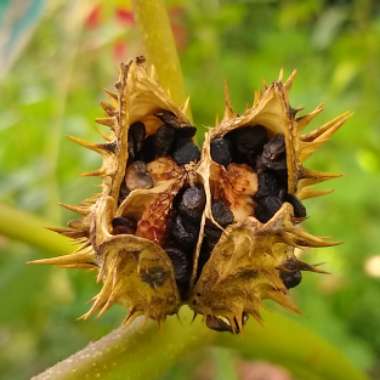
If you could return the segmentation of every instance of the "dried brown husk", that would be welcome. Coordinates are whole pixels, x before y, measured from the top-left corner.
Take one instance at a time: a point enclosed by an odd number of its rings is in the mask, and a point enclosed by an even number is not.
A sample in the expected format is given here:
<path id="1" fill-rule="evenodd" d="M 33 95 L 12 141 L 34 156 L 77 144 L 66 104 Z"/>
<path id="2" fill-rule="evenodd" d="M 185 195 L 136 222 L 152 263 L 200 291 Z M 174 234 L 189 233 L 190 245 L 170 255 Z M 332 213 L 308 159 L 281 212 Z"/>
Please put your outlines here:
<path id="1" fill-rule="evenodd" d="M 224 189 L 224 197 L 234 210 L 235 222 L 223 231 L 222 236 L 213 250 L 198 279 L 194 271 L 193 277 L 194 283 L 190 305 L 195 312 L 211 318 L 214 325 L 218 318 L 223 326 L 229 325 L 231 331 L 237 332 L 241 330 L 248 314 L 260 320 L 260 308 L 264 299 L 270 299 L 293 311 L 299 310 L 289 296 L 289 292 L 280 278 L 280 271 L 286 267 L 286 263 L 291 262 L 301 270 L 320 272 L 318 268 L 299 261 L 294 254 L 295 248 L 320 247 L 330 246 L 337 243 L 329 242 L 305 232 L 300 225 L 301 220 L 295 217 L 291 204 L 284 202 L 281 207 L 269 221 L 262 223 L 254 217 L 249 195 L 245 201 L 243 194 L 231 191 L 228 182 L 228 170 L 211 159 L 210 144 L 214 138 L 222 137 L 235 129 L 258 125 L 265 127 L 269 135 L 282 134 L 285 140 L 288 177 L 288 192 L 302 199 L 318 196 L 325 192 L 312 189 L 312 185 L 337 176 L 336 174 L 316 172 L 305 168 L 303 164 L 308 157 L 330 138 L 333 133 L 340 128 L 351 114 L 345 113 L 308 134 L 302 134 L 303 129 L 322 109 L 321 105 L 305 116 L 297 117 L 297 110 L 292 109 L 289 103 L 288 94 L 295 76 L 295 72 L 284 82 L 282 71 L 278 80 L 261 92 L 256 93 L 253 103 L 240 117 L 233 111 L 226 86 L 225 91 L 225 111 L 223 120 L 206 134 L 203 149 L 202 163 L 199 168 L 199 173 L 205 181 L 207 198 L 205 217 L 216 224 L 211 211 L 211 204 L 219 188 Z"/>
<path id="2" fill-rule="evenodd" d="M 178 109 L 169 96 L 159 85 L 153 68 L 147 69 L 143 58 L 138 58 L 127 65 L 121 64 L 119 80 L 115 85 L 115 93 L 106 91 L 110 98 L 110 103 L 101 102 L 108 117 L 99 119 L 98 123 L 109 128 L 106 144 L 91 144 L 73 137 L 72 140 L 103 155 L 103 163 L 100 169 L 84 175 L 102 176 L 102 192 L 78 206 L 64 205 L 69 209 L 80 213 L 83 217 L 71 225 L 71 228 L 55 230 L 68 236 L 80 239 L 81 249 L 69 255 L 35 262 L 68 267 L 90 267 L 98 271 L 98 281 L 102 283 L 102 289 L 94 299 L 93 307 L 82 317 L 86 318 L 93 314 L 102 314 L 116 302 L 129 308 L 129 319 L 140 314 L 159 321 L 178 310 L 180 301 L 172 264 L 162 247 L 156 242 L 140 236 L 122 234 L 112 235 L 112 218 L 125 216 L 137 219 L 144 218 L 140 231 L 142 235 L 154 229 L 154 233 L 163 233 L 165 218 L 170 210 L 173 197 L 191 176 L 192 164 L 185 170 L 166 158 L 159 159 L 148 164 L 148 171 L 153 179 L 153 188 L 132 190 L 122 202 L 118 202 L 120 192 L 128 161 L 128 130 L 133 123 L 139 121 L 144 123 L 147 135 L 154 134 L 162 123 L 155 113 L 161 110 L 172 112 L 178 121 L 178 128 L 190 126 L 186 115 L 187 103 L 182 109 Z"/>
<path id="3" fill-rule="evenodd" d="M 187 302 L 194 311 L 210 319 L 215 326 L 222 324 L 235 333 L 240 331 L 249 314 L 259 320 L 262 299 L 271 299 L 291 310 L 297 311 L 278 273 L 292 259 L 302 270 L 319 271 L 319 269 L 300 261 L 294 255 L 295 248 L 328 246 L 334 244 L 307 233 L 300 226 L 301 220 L 294 217 L 292 205 L 285 202 L 275 215 L 266 223 L 261 223 L 252 216 L 252 196 L 257 189 L 257 175 L 243 165 L 227 169 L 213 162 L 210 156 L 210 143 L 213 138 L 223 136 L 234 129 L 257 124 L 265 127 L 273 134 L 283 134 L 286 143 L 288 178 L 288 191 L 302 200 L 327 193 L 311 188 L 314 184 L 336 177 L 336 174 L 315 172 L 304 167 L 303 162 L 338 130 L 350 115 L 345 113 L 308 134 L 302 134 L 303 128 L 322 110 L 322 106 L 299 118 L 289 104 L 288 95 L 295 73 L 284 82 L 281 73 L 279 79 L 261 92 L 256 93 L 253 104 L 240 117 L 233 111 L 227 89 L 224 119 L 206 134 L 200 162 L 179 166 L 165 156 L 146 165 L 153 182 L 153 187 L 133 190 L 121 201 L 119 197 L 128 161 L 128 130 L 133 123 L 139 121 L 144 123 L 148 135 L 155 133 L 161 122 L 155 115 L 156 111 L 167 110 L 175 115 L 181 128 L 190 124 L 186 116 L 188 102 L 179 110 L 158 83 L 153 68 L 147 69 L 142 58 L 138 58 L 128 64 L 122 64 L 115 92 L 106 91 L 111 101 L 102 105 L 108 116 L 96 121 L 107 128 L 106 143 L 92 144 L 76 138 L 72 140 L 100 154 L 104 158 L 101 168 L 85 175 L 101 176 L 102 190 L 78 206 L 62 205 L 80 214 L 81 218 L 70 223 L 68 227 L 53 229 L 80 242 L 80 248 L 72 254 L 34 262 L 70 268 L 83 268 L 95 270 L 102 287 L 86 317 L 95 314 L 101 315 L 116 302 L 129 308 L 128 320 L 140 314 L 161 322 L 168 315 L 176 313 L 183 302 Z M 199 236 L 195 250 L 189 300 L 181 300 L 175 280 L 174 268 L 160 241 L 129 234 L 113 235 L 112 230 L 112 218 L 124 216 L 145 220 L 147 232 L 156 227 L 159 234 L 165 232 L 166 222 L 174 197 L 185 184 L 203 186 L 206 194 L 206 205 L 201 221 Z M 221 237 L 198 276 L 197 272 L 206 219 L 218 225 L 211 212 L 211 204 L 218 187 L 228 199 L 235 217 L 235 223 L 224 229 Z"/>

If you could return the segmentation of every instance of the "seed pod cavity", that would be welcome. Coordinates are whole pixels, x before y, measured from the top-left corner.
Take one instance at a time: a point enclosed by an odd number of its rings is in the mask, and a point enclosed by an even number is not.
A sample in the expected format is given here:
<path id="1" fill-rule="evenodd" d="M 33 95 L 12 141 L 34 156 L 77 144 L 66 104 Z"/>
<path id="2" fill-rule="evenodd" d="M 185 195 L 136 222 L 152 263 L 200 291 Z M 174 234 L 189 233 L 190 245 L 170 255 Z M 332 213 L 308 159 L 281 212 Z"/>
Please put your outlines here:
<path id="1" fill-rule="evenodd" d="M 301 130 L 321 111 L 320 107 L 308 115 L 301 117 L 297 115 L 298 111 L 289 106 L 288 91 L 295 76 L 294 72 L 284 83 L 281 74 L 279 80 L 256 94 L 252 106 L 239 116 L 233 110 L 227 90 L 224 119 L 206 134 L 202 155 L 202 161 L 198 171 L 205 180 L 205 192 L 207 196 L 205 215 L 204 236 L 197 263 L 197 273 L 190 299 L 190 305 L 196 313 L 204 315 L 206 325 L 214 330 L 238 333 L 249 315 L 260 321 L 260 310 L 263 300 L 270 299 L 297 313 L 297 308 L 289 296 L 289 290 L 301 283 L 302 271 L 320 272 L 317 268 L 297 260 L 293 249 L 315 246 L 325 246 L 333 244 L 305 232 L 299 225 L 306 217 L 306 209 L 300 200 L 323 194 L 309 187 L 314 184 L 337 176 L 333 174 L 313 172 L 303 166 L 303 161 L 333 134 L 350 115 L 343 114 L 315 132 L 301 136 Z M 223 226 L 215 215 L 219 202 L 223 202 L 233 215 L 233 223 Z"/>
<path id="2" fill-rule="evenodd" d="M 50 264 L 68 268 L 84 268 L 97 271 L 97 280 L 103 285 L 85 318 L 95 314 L 101 315 L 117 302 L 130 310 L 126 322 L 140 315 L 159 321 L 174 313 L 186 302 L 197 314 L 203 315 L 207 326 L 213 330 L 240 333 L 249 316 L 261 321 L 260 311 L 263 301 L 269 299 L 293 311 L 299 311 L 289 296 L 290 289 L 299 285 L 304 271 L 323 273 L 318 267 L 300 261 L 294 254 L 296 248 L 325 247 L 337 244 L 306 232 L 300 225 L 308 214 L 302 200 L 327 193 L 312 187 L 320 182 L 335 178 L 337 174 L 314 171 L 305 167 L 304 162 L 325 143 L 340 128 L 351 114 L 344 113 L 316 130 L 304 134 L 303 130 L 322 110 L 321 105 L 307 115 L 298 115 L 300 110 L 289 106 L 288 93 L 295 76 L 295 72 L 284 82 L 282 70 L 278 81 L 255 93 L 252 106 L 240 115 L 234 112 L 226 85 L 225 94 L 225 110 L 223 120 L 207 132 L 201 151 L 194 143 L 195 128 L 186 117 L 187 101 L 180 110 L 158 83 L 154 69 L 148 69 L 142 57 L 121 65 L 119 79 L 115 85 L 115 92 L 107 91 L 108 100 L 101 103 L 106 115 L 96 121 L 107 129 L 104 143 L 95 144 L 73 137 L 72 141 L 101 155 L 103 161 L 100 168 L 84 175 L 101 178 L 101 191 L 78 205 L 61 205 L 81 216 L 66 227 L 52 229 L 74 239 L 79 247 L 73 254 L 36 261 L 41 264 Z"/>

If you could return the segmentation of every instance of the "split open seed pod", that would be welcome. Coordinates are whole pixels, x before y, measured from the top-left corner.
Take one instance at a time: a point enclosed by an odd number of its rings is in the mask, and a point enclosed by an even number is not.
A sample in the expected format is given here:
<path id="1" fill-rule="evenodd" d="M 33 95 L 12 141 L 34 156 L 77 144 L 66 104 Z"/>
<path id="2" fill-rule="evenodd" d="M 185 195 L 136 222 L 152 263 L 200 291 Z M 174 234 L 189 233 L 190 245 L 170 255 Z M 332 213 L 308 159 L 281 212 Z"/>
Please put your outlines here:
<path id="1" fill-rule="evenodd" d="M 208 326 L 214 329 L 239 332 L 250 314 L 260 321 L 260 308 L 264 299 L 271 299 L 294 312 L 298 310 L 289 296 L 289 289 L 299 284 L 302 270 L 320 272 L 317 268 L 300 261 L 294 254 L 295 248 L 322 247 L 336 244 L 305 232 L 299 224 L 306 218 L 306 210 L 300 200 L 324 194 L 310 186 L 338 175 L 311 171 L 303 166 L 305 160 L 336 132 L 350 115 L 345 113 L 311 133 L 303 135 L 302 130 L 322 109 L 321 105 L 309 114 L 298 117 L 297 112 L 289 104 L 288 94 L 295 75 L 294 71 L 287 81 L 283 81 L 281 72 L 279 79 L 261 92 L 256 93 L 253 105 L 240 116 L 233 111 L 226 86 L 225 93 L 225 111 L 223 120 L 206 134 L 199 173 L 205 179 L 207 199 L 205 213 L 204 242 L 211 241 L 213 229 L 219 228 L 222 232 L 213 244 L 204 244 L 196 261 L 203 267 L 196 275 L 189 305 L 198 313 L 204 315 Z M 228 224 L 222 224 L 214 204 L 223 204 L 234 214 Z"/>
<path id="2" fill-rule="evenodd" d="M 80 267 L 92 268 L 98 270 L 98 281 L 102 283 L 102 289 L 95 298 L 91 309 L 84 317 L 103 313 L 116 302 L 129 308 L 129 317 L 141 314 L 159 321 L 176 312 L 181 304 L 180 293 L 176 284 L 176 273 L 169 255 L 165 251 L 174 201 L 183 188 L 194 185 L 197 181 L 195 170 L 200 155 L 199 150 L 193 142 L 195 130 L 185 115 L 186 105 L 179 110 L 158 83 L 153 69 L 147 70 L 143 58 L 138 58 L 127 65 L 122 64 L 115 92 L 106 91 L 110 98 L 109 103 L 101 103 L 108 117 L 97 119 L 98 123 L 108 128 L 105 144 L 91 144 L 74 137 L 70 139 L 102 155 L 103 163 L 100 170 L 84 174 L 102 177 L 102 192 L 79 206 L 64 206 L 81 214 L 83 218 L 70 224 L 68 228 L 55 230 L 75 239 L 82 245 L 79 250 L 69 255 L 35 262 L 75 268 Z"/>
<path id="3" fill-rule="evenodd" d="M 140 315 L 159 321 L 176 312 L 182 304 L 188 304 L 197 313 L 204 315 L 208 328 L 239 333 L 250 314 L 259 319 L 262 300 L 269 298 L 292 310 L 297 310 L 288 295 L 288 289 L 299 284 L 302 270 L 314 271 L 318 269 L 297 259 L 294 254 L 295 247 L 319 247 L 333 244 L 305 232 L 300 226 L 307 213 L 300 200 L 322 194 L 309 186 L 336 176 L 304 169 L 303 162 L 340 127 L 349 115 L 344 114 L 307 135 L 302 135 L 301 130 L 321 111 L 321 107 L 302 117 L 297 117 L 288 100 L 288 93 L 294 74 L 284 83 L 282 78 L 256 95 L 253 105 L 240 116 L 233 112 L 227 92 L 225 114 L 222 122 L 207 132 L 201 152 L 194 142 L 195 129 L 186 116 L 187 102 L 180 110 L 157 82 L 153 68 L 148 69 L 140 56 L 126 65 L 122 64 L 115 92 L 106 91 L 110 100 L 101 104 L 107 116 L 96 121 L 108 129 L 104 136 L 106 143 L 94 144 L 71 137 L 77 143 L 100 154 L 103 159 L 101 169 L 83 175 L 100 177 L 102 181 L 101 191 L 77 206 L 62 205 L 70 210 L 79 213 L 81 217 L 64 228 L 53 228 L 58 232 L 74 239 L 80 248 L 70 255 L 34 261 L 40 264 L 51 264 L 69 268 L 83 268 L 95 270 L 102 286 L 85 318 L 93 314 L 101 315 L 115 303 L 125 306 L 129 312 L 127 319 Z"/>

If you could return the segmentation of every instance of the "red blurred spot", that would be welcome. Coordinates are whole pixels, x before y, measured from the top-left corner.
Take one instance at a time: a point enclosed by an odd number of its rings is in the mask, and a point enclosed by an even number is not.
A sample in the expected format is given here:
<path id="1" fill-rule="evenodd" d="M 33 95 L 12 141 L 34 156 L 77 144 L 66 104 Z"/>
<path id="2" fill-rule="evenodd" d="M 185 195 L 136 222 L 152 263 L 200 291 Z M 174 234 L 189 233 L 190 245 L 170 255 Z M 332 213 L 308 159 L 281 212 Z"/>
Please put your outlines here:
<path id="1" fill-rule="evenodd" d="M 132 25 L 134 22 L 134 16 L 133 12 L 127 9 L 128 8 L 118 7 L 116 10 L 116 17 L 118 21 L 124 25 Z"/>
<path id="2" fill-rule="evenodd" d="M 113 55 L 115 60 L 118 61 L 122 61 L 124 58 L 125 60 L 127 49 L 127 44 L 123 40 L 119 40 L 114 43 L 113 50 Z"/>
<path id="3" fill-rule="evenodd" d="M 174 36 L 176 42 L 177 48 L 181 50 L 185 48 L 187 44 L 188 40 L 188 33 L 184 21 L 185 13 L 183 8 L 179 6 L 174 6 L 169 9 L 169 16 Z"/>
<path id="4" fill-rule="evenodd" d="M 93 7 L 85 20 L 85 27 L 90 28 L 88 29 L 93 29 L 99 26 L 101 19 L 102 8 L 100 4 L 97 5 Z"/>

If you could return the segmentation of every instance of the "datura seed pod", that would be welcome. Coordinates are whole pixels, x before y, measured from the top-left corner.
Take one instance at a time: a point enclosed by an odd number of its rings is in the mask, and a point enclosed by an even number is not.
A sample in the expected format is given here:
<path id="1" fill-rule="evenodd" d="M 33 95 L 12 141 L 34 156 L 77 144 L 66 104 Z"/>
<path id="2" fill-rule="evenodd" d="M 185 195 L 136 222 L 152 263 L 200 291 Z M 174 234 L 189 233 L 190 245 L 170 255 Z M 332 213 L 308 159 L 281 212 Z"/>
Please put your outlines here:
<path id="1" fill-rule="evenodd" d="M 351 114 L 345 113 L 308 134 L 302 134 L 303 128 L 322 110 L 322 106 L 301 117 L 289 104 L 288 93 L 295 76 L 295 72 L 284 82 L 282 71 L 278 80 L 255 95 L 254 103 L 240 117 L 232 109 L 227 88 L 225 92 L 225 111 L 223 120 L 207 132 L 201 151 L 194 142 L 195 129 L 186 116 L 187 102 L 180 110 L 159 84 L 153 68 L 147 68 L 144 58 L 139 57 L 127 64 L 122 64 L 115 93 L 108 91 L 109 103 L 101 103 L 107 116 L 96 121 L 109 129 L 105 143 L 95 144 L 72 138 L 77 143 L 100 154 L 104 158 L 101 168 L 85 175 L 99 176 L 102 180 L 102 191 L 77 206 L 62 205 L 80 214 L 81 218 L 56 231 L 72 238 L 80 244 L 79 249 L 70 255 L 34 261 L 38 263 L 95 270 L 102 287 L 84 318 L 94 314 L 101 315 L 115 303 L 123 305 L 129 310 L 127 321 L 139 315 L 158 321 L 178 312 L 181 305 L 188 304 L 196 313 L 204 316 L 207 326 L 215 330 L 239 333 L 250 315 L 259 320 L 262 300 L 271 299 L 291 310 L 297 311 L 288 291 L 300 283 L 303 271 L 322 272 L 317 268 L 301 261 L 294 254 L 295 248 L 322 247 L 336 244 L 305 232 L 300 225 L 306 216 L 306 209 L 300 201 L 326 193 L 312 188 L 314 184 L 333 178 L 338 175 L 310 170 L 303 166 L 304 161 L 336 132 Z"/>

